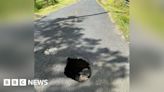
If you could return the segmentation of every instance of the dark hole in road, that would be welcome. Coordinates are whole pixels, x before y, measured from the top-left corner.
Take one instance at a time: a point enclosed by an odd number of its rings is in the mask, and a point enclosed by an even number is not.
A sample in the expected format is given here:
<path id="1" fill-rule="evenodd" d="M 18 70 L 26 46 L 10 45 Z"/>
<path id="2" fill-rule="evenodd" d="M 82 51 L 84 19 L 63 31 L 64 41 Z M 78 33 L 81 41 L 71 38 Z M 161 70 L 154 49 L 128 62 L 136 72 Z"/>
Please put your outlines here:
<path id="1" fill-rule="evenodd" d="M 83 82 L 87 80 L 91 77 L 91 70 L 90 65 L 86 60 L 79 58 L 67 58 L 67 62 L 64 73 L 67 77 L 71 78 L 79 82 Z"/>

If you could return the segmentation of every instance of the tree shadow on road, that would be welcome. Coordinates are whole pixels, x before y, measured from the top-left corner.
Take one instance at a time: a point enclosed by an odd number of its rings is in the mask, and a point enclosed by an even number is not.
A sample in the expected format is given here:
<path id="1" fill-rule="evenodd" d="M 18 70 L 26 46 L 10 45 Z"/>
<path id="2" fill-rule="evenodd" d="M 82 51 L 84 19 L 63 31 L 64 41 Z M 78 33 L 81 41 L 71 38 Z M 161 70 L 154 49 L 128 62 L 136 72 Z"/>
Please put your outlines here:
<path id="1" fill-rule="evenodd" d="M 124 56 L 123 57 L 119 51 L 112 51 L 106 47 L 98 47 L 101 43 L 102 39 L 88 38 L 85 37 L 83 31 L 85 31 L 86 30 L 81 27 L 77 25 L 84 21 L 87 17 L 88 16 L 84 17 L 70 16 L 71 17 L 63 18 L 58 18 L 54 20 L 48 21 L 40 21 L 36 22 L 34 34 L 35 48 L 34 46 L 35 56 L 35 78 L 44 79 L 49 79 L 49 85 L 45 86 L 43 92 L 107 92 L 112 91 L 116 87 L 113 83 L 113 81 L 128 76 L 128 70 L 125 64 L 128 63 L 128 58 Z M 66 64 L 66 58 L 69 57 L 81 57 L 90 61 L 88 62 L 91 63 L 92 71 L 92 77 L 87 81 L 83 83 L 79 83 L 64 76 L 64 68 Z"/>

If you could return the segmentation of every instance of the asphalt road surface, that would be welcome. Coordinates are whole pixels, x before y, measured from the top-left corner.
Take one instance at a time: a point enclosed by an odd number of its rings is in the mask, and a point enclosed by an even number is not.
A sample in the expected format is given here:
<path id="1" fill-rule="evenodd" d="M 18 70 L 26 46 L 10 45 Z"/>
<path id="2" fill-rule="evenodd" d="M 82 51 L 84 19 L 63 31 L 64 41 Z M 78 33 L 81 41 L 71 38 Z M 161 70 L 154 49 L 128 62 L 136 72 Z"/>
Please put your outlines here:
<path id="1" fill-rule="evenodd" d="M 35 45 L 34 49 L 35 53 L 35 77 L 41 79 L 48 79 L 50 83 L 46 86 L 35 86 L 37 92 L 129 92 L 129 65 L 128 58 L 129 54 L 128 43 L 119 35 L 119 31 L 117 31 L 115 26 L 112 22 L 107 13 L 95 0 L 81 0 L 75 4 L 62 9 L 56 12 L 52 13 L 38 21 L 35 22 L 35 26 L 34 35 Z M 71 79 L 66 77 L 63 72 L 64 72 L 64 68 L 66 64 L 67 57 L 80 57 L 88 60 L 91 65 L 92 71 L 92 75 L 90 79 L 83 83 L 79 83 Z"/>

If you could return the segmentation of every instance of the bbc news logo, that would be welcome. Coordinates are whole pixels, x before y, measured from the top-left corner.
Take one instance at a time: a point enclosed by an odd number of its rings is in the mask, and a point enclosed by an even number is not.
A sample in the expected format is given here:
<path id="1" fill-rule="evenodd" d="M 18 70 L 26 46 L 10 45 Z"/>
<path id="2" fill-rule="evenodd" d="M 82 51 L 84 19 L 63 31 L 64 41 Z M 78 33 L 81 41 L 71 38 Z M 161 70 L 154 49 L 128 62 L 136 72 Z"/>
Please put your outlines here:
<path id="1" fill-rule="evenodd" d="M 33 86 L 44 85 L 48 85 L 48 80 L 36 80 L 38 79 L 33 80 L 21 79 L 3 79 L 3 86 L 23 86 L 21 87 L 26 86 Z"/>

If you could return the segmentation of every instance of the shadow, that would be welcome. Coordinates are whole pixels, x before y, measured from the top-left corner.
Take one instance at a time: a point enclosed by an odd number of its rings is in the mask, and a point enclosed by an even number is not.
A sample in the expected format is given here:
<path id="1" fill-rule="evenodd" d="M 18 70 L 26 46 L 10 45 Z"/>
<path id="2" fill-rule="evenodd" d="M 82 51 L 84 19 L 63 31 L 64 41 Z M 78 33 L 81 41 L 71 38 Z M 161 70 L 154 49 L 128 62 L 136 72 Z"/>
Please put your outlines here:
<path id="1" fill-rule="evenodd" d="M 78 18 L 82 18 L 94 16 L 99 15 L 105 14 L 109 12 L 110 11 L 105 11 L 107 12 L 103 12 L 91 14 L 78 16 L 71 16 L 63 20 L 66 20 Z M 48 16 L 44 16 L 39 19 L 35 20 L 35 22 L 43 21 L 41 20 L 43 19 Z M 55 21 L 60 21 L 60 18 L 59 18 Z M 62 21 L 62 20 L 61 19 L 61 21 Z"/>
<path id="2" fill-rule="evenodd" d="M 107 12 L 99 12 L 101 13 L 90 14 L 86 15 L 78 16 L 79 18 L 82 17 L 87 17 L 99 15 L 109 13 Z"/>
<path id="3" fill-rule="evenodd" d="M 89 38 L 85 37 L 83 31 L 85 31 L 85 29 L 77 25 L 79 24 L 85 20 L 88 16 L 92 16 L 106 13 L 105 11 L 104 13 L 100 13 L 96 14 L 81 16 L 71 16 L 64 18 L 58 18 L 54 20 L 48 21 L 40 21 L 36 22 L 35 27 L 34 37 L 35 45 L 34 49 L 35 53 L 35 78 L 44 79 L 49 79 L 49 85 L 45 86 L 44 91 L 42 92 L 108 92 L 112 92 L 113 88 L 116 88 L 112 81 L 128 76 L 127 69 L 124 63 L 128 63 L 128 61 L 127 57 L 122 56 L 120 52 L 118 51 L 113 51 L 106 47 L 99 47 L 97 46 L 101 44 L 102 39 L 97 39 Z M 87 81 L 83 83 L 79 83 L 66 77 L 64 74 L 64 70 L 66 63 L 67 56 L 68 57 L 81 57 L 87 60 L 91 64 L 91 68 L 93 72 L 91 78 Z"/>

